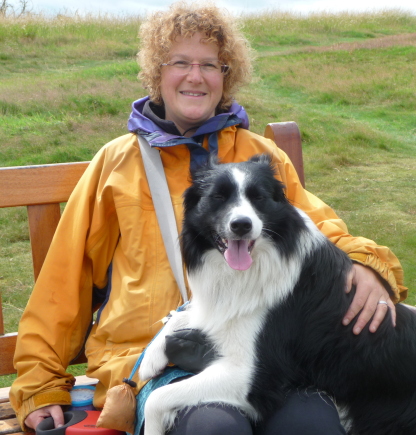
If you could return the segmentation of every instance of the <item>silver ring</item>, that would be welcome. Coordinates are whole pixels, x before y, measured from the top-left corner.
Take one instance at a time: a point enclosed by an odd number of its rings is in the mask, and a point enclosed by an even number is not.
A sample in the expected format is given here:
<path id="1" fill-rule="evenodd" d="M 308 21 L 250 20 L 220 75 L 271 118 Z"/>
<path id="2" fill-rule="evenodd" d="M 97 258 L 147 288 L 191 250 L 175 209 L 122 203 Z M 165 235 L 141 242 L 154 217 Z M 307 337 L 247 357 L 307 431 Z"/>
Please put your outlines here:
<path id="1" fill-rule="evenodd" d="M 385 301 L 380 300 L 379 302 L 378 300 L 378 304 L 383 304 L 387 305 L 387 302 Z"/>

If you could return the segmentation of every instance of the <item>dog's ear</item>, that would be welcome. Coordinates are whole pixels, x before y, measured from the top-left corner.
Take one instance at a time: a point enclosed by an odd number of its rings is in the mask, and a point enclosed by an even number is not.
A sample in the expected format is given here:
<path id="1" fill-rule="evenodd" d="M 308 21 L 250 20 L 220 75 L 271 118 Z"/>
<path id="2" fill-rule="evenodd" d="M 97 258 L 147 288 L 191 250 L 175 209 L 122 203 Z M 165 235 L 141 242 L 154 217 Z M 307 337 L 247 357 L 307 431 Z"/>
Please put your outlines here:
<path id="1" fill-rule="evenodd" d="M 208 157 L 209 158 L 202 163 L 197 164 L 191 168 L 191 177 L 192 181 L 196 181 L 199 178 L 204 176 L 203 174 L 207 171 L 209 171 L 216 168 L 219 164 L 218 160 L 218 156 L 215 154 L 211 153 Z"/>
<path id="2" fill-rule="evenodd" d="M 198 182 L 199 179 L 204 178 L 205 178 L 206 174 L 206 172 L 215 169 L 218 165 L 219 163 L 217 155 L 213 154 L 210 154 L 207 160 L 202 163 L 196 165 L 190 170 L 191 180 L 193 183 Z"/>
<path id="3" fill-rule="evenodd" d="M 273 178 L 273 200 L 276 202 L 288 202 L 285 193 L 284 189 L 285 187 L 283 183 L 275 178 L 277 171 L 276 166 L 272 162 L 272 155 L 268 154 L 259 154 L 252 157 L 249 161 L 265 166 L 264 171 L 269 170 L 270 174 Z"/>
<path id="4" fill-rule="evenodd" d="M 208 170 L 209 169 L 211 170 L 214 169 L 219 164 L 219 160 L 217 155 L 213 153 L 212 152 L 209 156 L 206 166 Z"/>
<path id="5" fill-rule="evenodd" d="M 190 170 L 191 179 L 192 187 L 195 187 L 197 190 L 206 188 L 206 183 L 209 176 L 210 172 L 218 167 L 219 163 L 217 155 L 210 154 L 207 160 L 203 163 L 198 165 Z"/>
<path id="6" fill-rule="evenodd" d="M 185 211 L 189 211 L 197 205 L 202 195 L 207 183 L 208 174 L 218 166 L 218 159 L 216 155 L 211 154 L 206 162 L 200 165 L 195 168 L 191 169 L 190 173 L 191 179 L 191 186 L 183 193 Z"/>
<path id="7" fill-rule="evenodd" d="M 275 202 L 288 203 L 289 203 L 284 190 L 285 186 L 283 183 L 278 180 L 274 178 L 273 185 L 273 199 Z"/>
<path id="8" fill-rule="evenodd" d="M 185 214 L 188 211 L 192 210 L 198 203 L 201 197 L 200 189 L 199 189 L 197 185 L 193 184 L 184 192 L 183 196 L 184 200 L 183 204 L 184 206 L 184 210 Z"/>
<path id="9" fill-rule="evenodd" d="M 247 161 L 251 162 L 264 166 L 264 170 L 270 170 L 275 176 L 277 172 L 276 167 L 273 163 L 272 164 L 273 158 L 271 154 L 258 154 L 253 156 Z"/>
<path id="10" fill-rule="evenodd" d="M 263 164 L 271 165 L 272 161 L 272 156 L 269 154 L 257 154 L 253 156 L 248 160 L 251 162 Z"/>
<path id="11" fill-rule="evenodd" d="M 248 162 L 252 162 L 257 164 L 263 166 L 264 171 L 270 171 L 274 177 L 278 173 L 277 168 L 273 162 L 273 156 L 270 154 L 259 154 L 252 156 L 248 161 Z"/>

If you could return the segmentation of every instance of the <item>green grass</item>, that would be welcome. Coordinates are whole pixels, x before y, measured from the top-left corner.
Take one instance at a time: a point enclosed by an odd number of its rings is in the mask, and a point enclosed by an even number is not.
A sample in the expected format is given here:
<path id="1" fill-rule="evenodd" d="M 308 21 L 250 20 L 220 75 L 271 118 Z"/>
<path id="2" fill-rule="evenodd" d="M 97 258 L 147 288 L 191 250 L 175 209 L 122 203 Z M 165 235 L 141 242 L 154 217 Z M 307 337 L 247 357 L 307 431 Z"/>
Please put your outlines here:
<path id="1" fill-rule="evenodd" d="M 416 178 L 416 16 L 397 10 L 362 14 L 313 14 L 309 17 L 274 11 L 240 18 L 242 27 L 258 54 L 253 83 L 238 94 L 238 100 L 247 109 L 253 131 L 261 133 L 268 122 L 293 120 L 299 124 L 303 142 L 307 188 L 333 207 L 347 223 L 352 234 L 365 236 L 390 247 L 400 259 L 405 271 L 405 283 L 410 289 L 408 302 L 416 304 L 416 204 L 414 190 Z M 30 15 L 19 19 L 0 17 L 0 166 L 10 166 L 88 160 L 108 141 L 126 132 L 126 124 L 132 101 L 146 95 L 137 79 L 138 68 L 135 59 L 141 17 L 79 16 L 48 18 Z M 25 208 L 0 209 L 0 285 L 4 307 L 6 333 L 15 331 L 33 285 L 29 240 Z M 10 383 L 10 376 L 0 380 L 0 387 Z"/>

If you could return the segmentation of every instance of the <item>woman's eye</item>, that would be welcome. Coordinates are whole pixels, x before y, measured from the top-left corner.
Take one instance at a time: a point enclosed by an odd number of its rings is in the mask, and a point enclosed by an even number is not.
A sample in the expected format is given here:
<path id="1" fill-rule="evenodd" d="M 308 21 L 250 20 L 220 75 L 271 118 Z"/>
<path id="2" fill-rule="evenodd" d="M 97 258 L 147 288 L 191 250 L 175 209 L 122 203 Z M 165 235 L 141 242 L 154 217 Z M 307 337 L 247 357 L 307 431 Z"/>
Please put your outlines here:
<path id="1" fill-rule="evenodd" d="M 172 63 L 172 66 L 179 67 L 184 67 L 184 68 L 188 66 L 189 66 L 189 62 L 182 60 L 178 60 L 180 61 L 176 61 Z"/>
<path id="2" fill-rule="evenodd" d="M 200 65 L 206 70 L 213 70 L 217 69 L 217 66 L 215 64 L 211 63 L 204 63 Z"/>

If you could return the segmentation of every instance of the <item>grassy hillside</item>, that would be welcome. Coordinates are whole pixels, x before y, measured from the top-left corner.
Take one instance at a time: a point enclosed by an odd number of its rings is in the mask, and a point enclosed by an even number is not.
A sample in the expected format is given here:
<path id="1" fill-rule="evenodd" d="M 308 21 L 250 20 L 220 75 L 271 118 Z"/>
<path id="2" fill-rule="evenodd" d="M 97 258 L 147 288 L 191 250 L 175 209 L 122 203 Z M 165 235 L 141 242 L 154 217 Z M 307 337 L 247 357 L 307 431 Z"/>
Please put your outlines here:
<path id="1" fill-rule="evenodd" d="M 416 200 L 414 191 L 416 173 L 416 16 L 395 10 L 369 14 L 316 14 L 306 17 L 294 14 L 273 12 L 241 18 L 241 25 L 257 53 L 255 77 L 252 84 L 240 92 L 238 99 L 250 115 L 252 131 L 262 133 L 267 122 L 294 120 L 300 127 L 303 139 L 307 188 L 332 206 L 348 224 L 351 233 L 364 236 L 391 247 L 403 263 L 406 285 L 410 288 L 409 303 L 416 303 Z M 138 70 L 135 58 L 140 17 L 89 16 L 85 17 L 60 15 L 52 18 L 28 15 L 18 19 L 0 17 L 0 166 L 7 166 L 89 160 L 100 147 L 112 138 L 125 133 L 131 102 L 146 94 L 136 77 Z M 7 333 L 15 330 L 33 283 L 31 274 L 28 232 L 24 209 L 0 210 L 0 283 L 5 311 Z"/>

